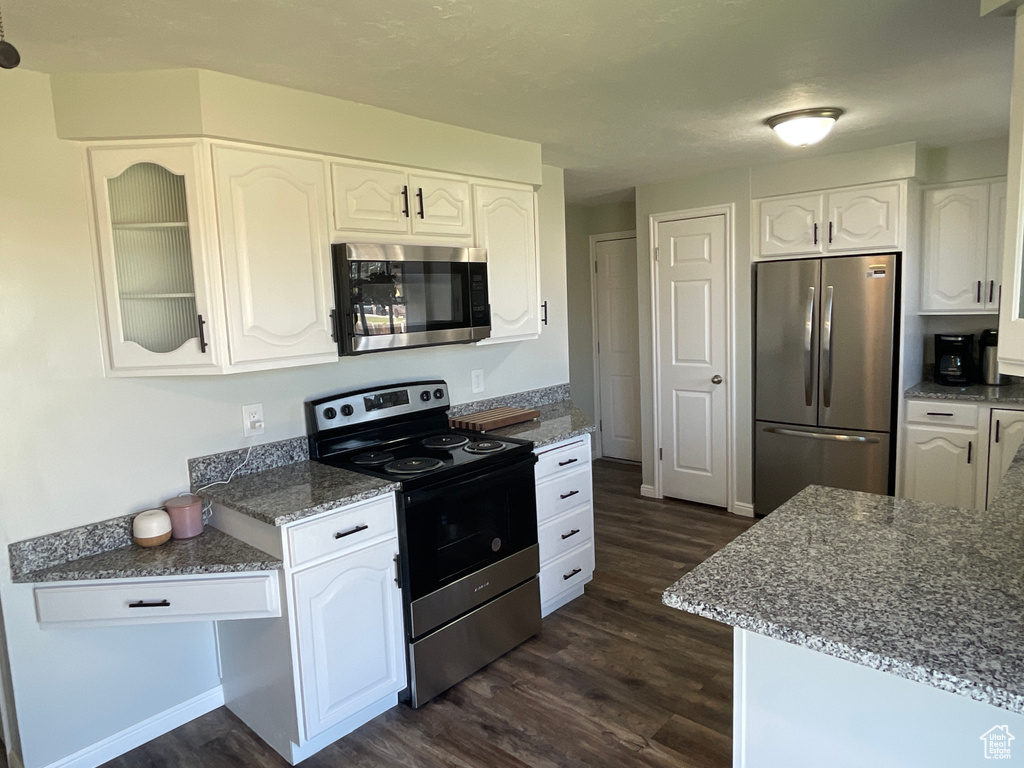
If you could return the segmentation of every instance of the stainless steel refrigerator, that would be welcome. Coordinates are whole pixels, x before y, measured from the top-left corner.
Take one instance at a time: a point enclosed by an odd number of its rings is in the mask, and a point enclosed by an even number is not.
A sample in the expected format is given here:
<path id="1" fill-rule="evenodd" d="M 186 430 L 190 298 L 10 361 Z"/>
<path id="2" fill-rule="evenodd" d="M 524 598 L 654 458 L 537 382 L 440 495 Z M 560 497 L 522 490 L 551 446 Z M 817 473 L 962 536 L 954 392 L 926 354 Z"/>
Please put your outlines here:
<path id="1" fill-rule="evenodd" d="M 766 515 L 810 483 L 882 494 L 892 494 L 894 485 L 893 428 L 895 386 L 894 381 L 899 284 L 899 260 L 897 254 L 760 262 L 756 270 L 755 347 L 755 514 Z"/>

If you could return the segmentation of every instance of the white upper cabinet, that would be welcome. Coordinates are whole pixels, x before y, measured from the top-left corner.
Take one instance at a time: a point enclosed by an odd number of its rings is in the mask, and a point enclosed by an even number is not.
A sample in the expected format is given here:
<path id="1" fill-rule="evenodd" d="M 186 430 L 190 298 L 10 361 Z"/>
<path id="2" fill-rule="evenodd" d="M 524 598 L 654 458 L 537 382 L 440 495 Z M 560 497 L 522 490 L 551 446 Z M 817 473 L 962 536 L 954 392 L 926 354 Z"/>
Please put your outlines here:
<path id="1" fill-rule="evenodd" d="M 337 347 L 332 337 L 333 288 L 328 234 L 325 166 L 321 159 L 261 150 L 214 145 L 213 150 L 214 174 L 221 253 L 225 279 L 228 345 L 232 365 L 274 361 L 278 366 L 337 360 Z"/>
<path id="2" fill-rule="evenodd" d="M 1006 183 L 1000 180 L 995 182 L 985 182 L 926 189 L 923 193 L 923 238 L 921 312 L 932 314 L 991 314 L 996 312 L 999 304 L 1001 259 L 1006 205 Z"/>
<path id="3" fill-rule="evenodd" d="M 144 375 L 160 369 L 198 373 L 217 372 L 222 357 L 219 345 L 209 344 L 210 324 L 219 322 L 216 286 L 220 285 L 215 260 L 210 258 L 202 222 L 206 191 L 201 182 L 203 177 L 200 147 L 194 143 L 92 148 L 88 151 L 102 282 L 102 302 L 106 319 L 108 368 L 112 375 Z"/>
<path id="4" fill-rule="evenodd" d="M 334 198 L 334 230 L 336 235 L 351 237 L 351 233 L 371 233 L 396 236 L 396 242 L 409 241 L 412 235 L 462 239 L 468 242 L 474 236 L 469 181 L 458 177 L 408 171 L 402 168 L 372 164 L 332 162 L 331 169 Z M 416 241 L 424 242 L 420 236 Z"/>
<path id="5" fill-rule="evenodd" d="M 540 332 L 539 275 L 537 230 L 536 193 L 529 186 L 502 186 L 478 184 L 473 187 L 476 230 L 476 245 L 487 249 L 489 293 L 491 316 L 491 337 L 481 344 L 536 338 Z"/>
<path id="6" fill-rule="evenodd" d="M 900 247 L 902 234 L 900 226 L 904 184 L 900 181 L 875 186 L 846 188 L 808 194 L 764 199 L 754 201 L 758 257 L 827 255 L 837 253 L 864 253 Z"/>

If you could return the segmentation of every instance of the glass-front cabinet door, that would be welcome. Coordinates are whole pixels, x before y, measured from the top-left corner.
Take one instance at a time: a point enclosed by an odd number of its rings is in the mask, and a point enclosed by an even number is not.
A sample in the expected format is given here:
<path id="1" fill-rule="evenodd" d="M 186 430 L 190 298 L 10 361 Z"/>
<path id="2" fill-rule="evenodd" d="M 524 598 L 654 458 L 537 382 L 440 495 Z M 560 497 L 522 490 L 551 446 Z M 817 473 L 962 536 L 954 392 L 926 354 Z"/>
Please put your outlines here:
<path id="1" fill-rule="evenodd" d="M 208 268 L 200 220 L 201 146 L 194 144 L 121 147 L 91 147 L 89 153 L 98 234 L 110 372 L 116 375 L 173 369 L 175 373 L 206 372 L 217 367 L 216 350 L 209 344 L 211 312 Z"/>

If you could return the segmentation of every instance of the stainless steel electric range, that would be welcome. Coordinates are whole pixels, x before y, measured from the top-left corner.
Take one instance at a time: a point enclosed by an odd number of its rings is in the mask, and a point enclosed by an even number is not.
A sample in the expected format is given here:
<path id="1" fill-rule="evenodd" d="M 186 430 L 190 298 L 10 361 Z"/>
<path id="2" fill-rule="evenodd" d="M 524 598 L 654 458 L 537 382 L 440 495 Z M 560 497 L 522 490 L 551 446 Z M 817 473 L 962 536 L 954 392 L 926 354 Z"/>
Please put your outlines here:
<path id="1" fill-rule="evenodd" d="M 311 459 L 345 469 L 401 482 L 398 498 L 401 569 L 410 684 L 402 698 L 416 708 L 540 631 L 539 563 L 534 473 L 536 459 L 530 442 L 449 428 L 447 412 L 450 404 L 446 382 L 438 380 L 405 383 L 344 393 L 309 401 L 305 405 Z"/>

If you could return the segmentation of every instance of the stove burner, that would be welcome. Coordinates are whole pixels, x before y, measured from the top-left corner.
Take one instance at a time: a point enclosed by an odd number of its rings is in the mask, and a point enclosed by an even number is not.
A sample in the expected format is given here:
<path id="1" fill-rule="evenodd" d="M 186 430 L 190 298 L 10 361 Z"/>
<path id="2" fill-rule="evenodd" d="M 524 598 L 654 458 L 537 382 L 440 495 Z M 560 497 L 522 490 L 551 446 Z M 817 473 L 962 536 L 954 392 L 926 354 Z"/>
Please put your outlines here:
<path id="1" fill-rule="evenodd" d="M 425 438 L 420 442 L 421 446 L 430 449 L 452 449 L 464 446 L 469 442 L 469 438 L 462 435 L 450 434 L 443 434 Z"/>
<path id="2" fill-rule="evenodd" d="M 491 440 L 483 440 L 470 443 L 463 449 L 470 454 L 484 454 L 496 452 L 503 450 L 505 446 L 502 442 Z"/>
<path id="3" fill-rule="evenodd" d="M 382 451 L 370 451 L 355 455 L 351 460 L 353 464 L 368 466 L 377 466 L 388 463 L 394 459 L 394 454 Z"/>
<path id="4" fill-rule="evenodd" d="M 415 475 L 437 469 L 443 466 L 444 462 L 439 459 L 431 458 L 413 457 L 390 462 L 384 466 L 384 470 L 392 474 L 405 475 Z"/>

